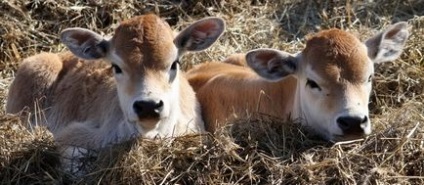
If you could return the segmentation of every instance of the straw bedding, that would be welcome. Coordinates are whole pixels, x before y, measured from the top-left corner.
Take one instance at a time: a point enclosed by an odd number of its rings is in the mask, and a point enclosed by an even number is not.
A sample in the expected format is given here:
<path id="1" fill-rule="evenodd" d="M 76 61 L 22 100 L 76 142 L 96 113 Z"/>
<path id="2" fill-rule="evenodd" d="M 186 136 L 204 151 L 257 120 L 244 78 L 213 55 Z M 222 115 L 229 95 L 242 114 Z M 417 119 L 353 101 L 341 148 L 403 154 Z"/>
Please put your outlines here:
<path id="1" fill-rule="evenodd" d="M 262 0 L 241 1 L 231 0 L 195 0 L 191 1 L 149 0 L 140 1 L 130 0 L 116 1 L 64 0 L 10 0 L 0 2 L 1 13 L 0 18 L 0 113 L 0 184 L 190 184 L 216 184 L 220 183 L 241 184 L 410 184 L 424 184 L 424 62 L 423 58 L 424 24 L 424 1 L 420 0 L 368 0 L 313 1 L 291 0 L 282 1 Z M 121 20 L 149 12 L 155 12 L 168 21 L 173 28 L 179 30 L 193 21 L 208 16 L 217 16 L 225 19 L 227 26 L 225 34 L 213 47 L 204 52 L 188 55 L 183 58 L 184 70 L 204 61 L 220 61 L 230 54 L 263 47 L 269 47 L 295 53 L 304 47 L 304 35 L 323 29 L 337 27 L 355 33 L 363 40 L 390 24 L 399 21 L 409 21 L 411 33 L 403 54 L 394 62 L 376 65 L 376 72 L 370 106 L 374 134 L 362 139 L 345 143 L 330 143 L 323 141 L 295 123 L 285 123 L 265 115 L 260 119 L 245 118 L 234 123 L 232 127 L 224 128 L 217 133 L 160 140 L 139 139 L 99 151 L 97 158 L 89 159 L 91 171 L 84 178 L 75 180 L 60 169 L 59 159 L 52 136 L 45 128 L 29 127 L 24 115 L 5 115 L 4 109 L 8 88 L 22 59 L 42 51 L 58 52 L 66 49 L 59 42 L 57 35 L 62 29 L 75 26 L 88 28 L 109 35 Z"/>

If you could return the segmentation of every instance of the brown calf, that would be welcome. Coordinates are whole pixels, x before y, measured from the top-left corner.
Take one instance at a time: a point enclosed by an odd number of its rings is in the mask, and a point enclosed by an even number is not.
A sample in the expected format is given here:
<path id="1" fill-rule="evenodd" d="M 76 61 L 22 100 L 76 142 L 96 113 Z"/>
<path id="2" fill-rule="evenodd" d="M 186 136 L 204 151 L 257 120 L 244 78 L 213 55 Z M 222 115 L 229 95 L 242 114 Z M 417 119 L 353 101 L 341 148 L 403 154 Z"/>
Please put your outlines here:
<path id="1" fill-rule="evenodd" d="M 248 52 L 244 58 L 234 54 L 223 63 L 216 62 L 206 63 L 196 66 L 187 73 L 189 81 L 195 91 L 200 102 L 207 130 L 212 132 L 222 125 L 233 120 L 237 117 L 243 117 L 255 112 L 259 112 L 284 119 L 300 119 L 301 123 L 313 129 L 327 139 L 332 140 L 345 139 L 371 133 L 371 123 L 369 117 L 368 103 L 371 90 L 371 81 L 374 71 L 374 63 L 390 61 L 399 57 L 409 34 L 406 23 L 402 22 L 393 25 L 363 43 L 352 35 L 342 30 L 334 29 L 322 31 L 307 39 L 306 48 L 297 54 L 292 54 L 272 49 L 259 49 Z"/>
<path id="2" fill-rule="evenodd" d="M 113 143 L 118 143 L 139 136 L 150 138 L 175 136 L 193 133 L 199 133 L 204 131 L 204 124 L 200 116 L 199 104 L 192 89 L 180 68 L 180 58 L 186 51 L 198 51 L 206 49 L 214 43 L 224 31 L 225 26 L 223 20 L 216 18 L 207 18 L 194 23 L 177 35 L 172 31 L 168 24 L 155 15 L 138 16 L 122 22 L 116 30 L 112 38 L 107 39 L 92 31 L 81 28 L 70 28 L 63 31 L 60 36 L 61 41 L 68 47 L 71 52 L 55 53 L 42 53 L 28 58 L 22 63 L 10 88 L 6 111 L 10 113 L 16 113 L 27 107 L 33 113 L 32 122 L 47 126 L 52 132 L 56 140 L 61 146 L 65 146 L 64 155 L 78 156 L 78 153 L 72 153 L 74 148 L 97 149 Z M 38 114 L 36 110 L 41 110 L 42 114 Z"/>

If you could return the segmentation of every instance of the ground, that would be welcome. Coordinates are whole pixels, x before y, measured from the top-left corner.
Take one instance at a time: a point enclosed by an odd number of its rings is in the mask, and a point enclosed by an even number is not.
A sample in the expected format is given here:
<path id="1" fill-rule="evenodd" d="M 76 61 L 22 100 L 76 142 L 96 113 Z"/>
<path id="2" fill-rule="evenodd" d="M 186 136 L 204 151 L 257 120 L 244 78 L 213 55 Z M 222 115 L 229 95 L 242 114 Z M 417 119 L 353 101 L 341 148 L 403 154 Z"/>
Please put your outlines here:
<path id="1" fill-rule="evenodd" d="M 410 25 L 411 33 L 404 52 L 398 60 L 388 63 L 376 65 L 377 72 L 373 81 L 374 85 L 370 105 L 374 134 L 362 139 L 345 143 L 331 143 L 320 140 L 294 123 L 285 123 L 265 116 L 259 120 L 244 119 L 236 122 L 232 128 L 223 129 L 214 135 L 189 136 L 164 140 L 136 140 L 102 151 L 93 164 L 95 169 L 84 178 L 71 183 L 79 184 L 216 184 L 220 183 L 243 184 L 423 184 L 424 180 L 424 72 L 424 0 L 332 0 L 314 1 L 292 0 L 281 1 L 265 0 L 238 1 L 234 0 L 157 0 L 124 0 L 119 2 L 82 0 L 45 0 L 1 0 L 0 5 L 0 143 L 0 184 L 58 184 L 69 183 L 72 179 L 59 168 L 57 155 L 51 134 L 44 128 L 30 129 L 18 115 L 5 115 L 4 109 L 8 88 L 22 59 L 42 51 L 56 52 L 66 50 L 60 43 L 57 36 L 61 29 L 75 26 L 88 28 L 109 35 L 119 22 L 126 18 L 150 12 L 158 13 L 174 28 L 178 30 L 195 20 L 208 16 L 222 17 L 227 23 L 226 32 L 217 44 L 206 51 L 185 56 L 182 61 L 185 69 L 204 61 L 220 61 L 230 54 L 257 48 L 268 47 L 296 53 L 304 46 L 304 36 L 322 29 L 337 27 L 354 33 L 363 40 L 392 23 L 406 20 Z"/>

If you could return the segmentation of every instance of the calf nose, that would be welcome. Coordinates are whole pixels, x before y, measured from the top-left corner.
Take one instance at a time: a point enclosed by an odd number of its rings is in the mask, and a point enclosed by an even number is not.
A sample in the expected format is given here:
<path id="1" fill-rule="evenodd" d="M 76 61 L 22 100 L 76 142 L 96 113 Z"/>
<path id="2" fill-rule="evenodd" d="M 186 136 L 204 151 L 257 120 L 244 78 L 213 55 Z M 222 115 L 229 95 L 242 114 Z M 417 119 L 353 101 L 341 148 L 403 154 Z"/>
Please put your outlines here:
<path id="1" fill-rule="evenodd" d="M 134 110 L 137 115 L 138 115 L 139 119 L 152 118 L 158 118 L 160 115 L 160 113 L 163 109 L 163 101 L 159 100 L 161 101 L 145 100 L 140 100 L 142 101 L 138 101 L 134 102 L 133 107 Z"/>
<path id="2" fill-rule="evenodd" d="M 340 127 L 344 134 L 352 134 L 357 135 L 364 134 L 364 129 L 368 120 L 368 118 L 367 116 L 361 117 L 356 117 L 347 116 L 343 117 L 339 117 L 337 120 L 337 123 L 339 127 Z"/>

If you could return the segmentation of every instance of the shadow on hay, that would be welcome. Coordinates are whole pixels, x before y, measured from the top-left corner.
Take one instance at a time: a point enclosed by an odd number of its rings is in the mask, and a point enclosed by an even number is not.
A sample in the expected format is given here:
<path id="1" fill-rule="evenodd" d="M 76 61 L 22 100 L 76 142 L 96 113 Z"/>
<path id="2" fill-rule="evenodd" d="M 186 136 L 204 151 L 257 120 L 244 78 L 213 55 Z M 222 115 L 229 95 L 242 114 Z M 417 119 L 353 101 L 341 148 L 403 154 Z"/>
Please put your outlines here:
<path id="1" fill-rule="evenodd" d="M 263 115 L 260 119 L 242 119 L 214 134 L 194 135 L 158 140 L 136 139 L 101 151 L 95 163 L 94 169 L 79 182 L 84 184 L 105 183 L 124 184 L 128 183 L 157 184 L 164 182 L 169 183 L 191 184 L 206 183 L 210 184 L 226 182 L 251 183 L 271 182 L 272 176 L 283 173 L 277 164 L 289 160 L 300 160 L 303 151 L 316 147 L 327 148 L 330 144 L 306 132 L 295 123 L 288 123 L 282 124 L 281 120 L 274 119 Z M 296 179 L 293 173 L 286 173 L 286 179 Z M 300 167 L 292 170 L 297 172 L 305 170 Z"/>
<path id="2" fill-rule="evenodd" d="M 262 116 L 258 119 L 244 118 L 214 134 L 195 135 L 164 139 L 151 140 L 139 138 L 98 151 L 98 157 L 88 166 L 90 170 L 83 178 L 75 180 L 59 168 L 59 159 L 52 139 L 42 135 L 21 145 L 22 141 L 16 140 L 17 145 L 11 146 L 20 149 L 8 155 L 11 159 L 7 164 L 2 163 L 0 171 L 1 184 L 158 184 L 162 183 L 173 184 L 218 184 L 224 182 L 229 182 L 241 184 L 279 183 L 283 184 L 336 183 L 349 184 L 361 182 L 379 182 L 387 176 L 396 176 L 398 172 L 391 169 L 403 169 L 407 175 L 418 176 L 423 175 L 423 167 L 424 151 L 414 149 L 420 142 L 413 140 L 385 140 L 380 138 L 398 138 L 405 134 L 404 127 L 394 127 L 386 129 L 359 142 L 341 145 L 334 145 L 320 139 L 295 123 L 285 123 L 280 120 L 266 116 Z M 387 122 L 404 122 L 408 133 L 413 133 L 413 137 L 421 136 L 423 132 L 411 132 L 412 124 L 403 119 Z M 417 115 L 410 113 L 412 109 L 407 107 L 400 115 Z M 396 183 L 404 181 L 392 178 L 384 181 Z M 422 130 L 422 125 L 418 125 L 417 131 Z M 418 178 L 415 182 L 422 182 Z"/>
<path id="3" fill-rule="evenodd" d="M 52 136 L 47 134 L 46 129 L 38 128 L 31 130 L 23 124 L 21 120 L 25 118 L 16 116 L 8 115 L 0 115 L 0 184 L 34 184 L 57 183 L 61 182 L 61 178 L 62 174 L 59 168 L 60 163 L 59 156 L 53 143 Z"/>
<path id="4" fill-rule="evenodd" d="M 308 172 L 304 167 L 300 166 L 287 168 L 283 163 L 289 161 L 301 161 L 303 152 L 315 148 L 328 148 L 329 144 L 310 134 L 294 123 L 285 123 L 280 120 L 266 116 L 262 116 L 258 119 L 243 118 L 214 134 L 195 135 L 164 139 L 151 140 L 139 138 L 103 149 L 95 153 L 97 157 L 90 156 L 86 158 L 85 175 L 79 179 L 61 170 L 59 154 L 50 133 L 44 128 L 32 130 L 22 124 L 22 118 L 5 116 L 0 129 L 3 143 L 13 143 L 1 145 L 2 151 L 9 151 L 1 157 L 0 176 L 1 184 L 126 184 L 130 183 L 153 184 L 165 183 L 198 184 L 206 183 L 211 184 L 226 182 L 251 183 L 269 182 L 284 174 L 284 178 L 296 182 L 305 182 L 295 174 L 306 176 Z"/>
<path id="5" fill-rule="evenodd" d="M 0 184 L 52 184 L 63 183 L 62 173 L 60 169 L 60 164 L 59 157 L 53 146 L 43 141 L 35 141 L 35 142 L 28 144 L 29 149 L 13 153 L 11 157 L 12 159 L 9 163 L 1 166 L 0 169 L 0 175 L 1 179 Z"/>
<path id="6" fill-rule="evenodd" d="M 396 169 L 402 169 L 402 174 L 419 177 L 423 174 L 423 151 L 414 149 L 419 144 L 420 140 L 410 140 L 403 135 L 413 133 L 412 137 L 422 137 L 422 132 L 413 132 L 414 124 L 407 122 L 403 127 L 390 127 L 365 138 L 361 141 L 348 144 L 333 144 L 323 141 L 294 123 L 284 123 L 280 120 L 264 116 L 259 119 L 242 119 L 212 135 L 211 134 L 188 136 L 159 140 L 138 139 L 113 149 L 103 151 L 97 161 L 99 165 L 79 183 L 84 184 L 101 183 L 126 184 L 130 183 L 153 184 L 159 184 L 163 182 L 171 184 L 215 184 L 225 182 L 230 182 L 242 184 L 259 183 L 303 184 L 307 183 L 346 184 L 387 182 L 392 183 L 406 182 L 405 180 L 393 177 L 401 175 Z M 408 115 L 413 113 L 398 112 L 402 115 Z M 402 122 L 402 120 L 395 120 L 387 123 Z M 417 131 L 422 130 L 422 125 L 418 125 Z M 410 182 L 422 182 L 419 178 Z M 410 111 L 409 108 L 402 111 Z"/>
<path id="7" fill-rule="evenodd" d="M 245 118 L 239 120 L 232 125 L 222 129 L 213 135 L 209 134 L 152 140 L 139 138 L 103 149 L 95 153 L 97 157 L 87 156 L 84 160 L 85 166 L 82 170 L 86 175 L 78 178 L 62 170 L 58 153 L 52 137 L 46 128 L 30 129 L 23 123 L 24 118 L 15 116 L 11 120 L 1 120 L 2 124 L 0 129 L 3 143 L 11 142 L 13 144 L 1 145 L 1 149 L 9 151 L 1 160 L 0 174 L 1 184 L 130 184 L 134 183 L 149 184 L 171 183 L 190 184 L 215 184 L 225 182 L 236 182 L 241 184 L 270 182 L 280 179 L 281 174 L 289 182 L 307 182 L 299 176 L 307 177 L 308 171 L 300 165 L 286 166 L 288 161 L 296 162 L 302 160 L 304 151 L 314 148 L 328 148 L 329 144 L 310 134 L 294 123 L 285 123 L 280 120 L 267 116 L 261 116 L 257 119 Z M 10 117 L 1 117 L 6 119 Z"/>
<path id="8" fill-rule="evenodd" d="M 246 150 L 250 149 L 259 151 L 270 156 L 277 157 L 283 159 L 301 155 L 302 152 L 314 147 L 321 146 L 331 146 L 331 143 L 327 142 L 307 128 L 303 127 L 296 121 L 284 121 L 278 118 L 268 116 L 268 115 L 261 114 L 252 118 L 246 118 L 238 120 L 229 128 L 229 136 L 235 140 L 233 141 Z"/>

